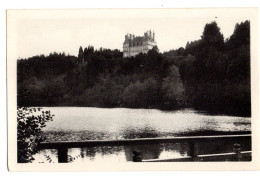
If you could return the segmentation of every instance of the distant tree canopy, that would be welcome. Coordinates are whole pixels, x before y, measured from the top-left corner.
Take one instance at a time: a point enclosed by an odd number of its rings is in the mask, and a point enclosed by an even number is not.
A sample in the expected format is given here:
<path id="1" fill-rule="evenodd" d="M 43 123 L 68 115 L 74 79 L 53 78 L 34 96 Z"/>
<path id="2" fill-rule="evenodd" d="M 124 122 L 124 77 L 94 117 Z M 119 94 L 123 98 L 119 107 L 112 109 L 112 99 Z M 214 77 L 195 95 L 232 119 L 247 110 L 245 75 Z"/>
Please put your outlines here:
<path id="1" fill-rule="evenodd" d="M 53 53 L 48 56 L 37 56 L 27 59 L 21 59 L 17 61 L 18 79 L 18 105 L 23 106 L 80 106 L 113 107 L 150 108 L 168 109 L 168 110 L 186 107 L 190 107 L 212 113 L 238 115 L 241 116 L 250 116 L 251 111 L 250 82 L 250 22 L 246 21 L 236 25 L 233 34 L 225 41 L 216 22 L 206 24 L 200 40 L 187 42 L 186 46 L 160 54 L 157 46 L 146 54 L 140 53 L 134 57 L 128 58 L 123 58 L 123 53 L 118 50 L 113 50 L 102 48 L 97 50 L 92 45 L 85 48 L 80 47 L 78 57 L 70 56 L 66 56 L 62 54 Z"/>

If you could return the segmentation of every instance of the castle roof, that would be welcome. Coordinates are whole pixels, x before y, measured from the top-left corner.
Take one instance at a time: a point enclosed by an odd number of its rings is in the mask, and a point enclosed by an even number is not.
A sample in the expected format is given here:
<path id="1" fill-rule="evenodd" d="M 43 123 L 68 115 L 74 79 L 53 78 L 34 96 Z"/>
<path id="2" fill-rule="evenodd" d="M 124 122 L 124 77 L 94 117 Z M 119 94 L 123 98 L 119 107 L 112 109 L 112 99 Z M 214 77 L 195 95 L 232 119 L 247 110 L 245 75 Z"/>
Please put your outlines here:
<path id="1" fill-rule="evenodd" d="M 125 39 L 124 44 L 135 45 L 142 45 L 142 43 L 148 41 L 153 41 L 154 43 L 154 32 L 152 36 L 151 30 L 150 29 L 150 33 L 148 30 L 145 34 L 144 32 L 144 36 L 136 36 L 132 34 L 129 34 L 125 35 Z"/>
<path id="2" fill-rule="evenodd" d="M 132 39 L 130 38 L 126 39 L 124 43 L 138 43 L 146 41 L 149 41 L 146 39 L 145 41 L 145 38 L 140 36 L 138 36 Z"/>

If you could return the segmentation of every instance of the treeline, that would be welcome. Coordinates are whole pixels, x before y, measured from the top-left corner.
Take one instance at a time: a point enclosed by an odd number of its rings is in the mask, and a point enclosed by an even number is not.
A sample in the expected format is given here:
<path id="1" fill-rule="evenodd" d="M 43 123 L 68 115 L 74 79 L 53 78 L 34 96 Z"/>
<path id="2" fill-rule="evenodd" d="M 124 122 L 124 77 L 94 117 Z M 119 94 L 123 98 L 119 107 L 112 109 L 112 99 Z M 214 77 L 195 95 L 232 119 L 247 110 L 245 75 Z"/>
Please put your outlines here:
<path id="1" fill-rule="evenodd" d="M 250 21 L 246 21 L 236 25 L 233 34 L 225 42 L 223 36 L 220 32 L 219 28 L 215 22 L 206 25 L 204 31 L 200 40 L 187 43 L 185 50 L 182 48 L 165 53 L 166 57 L 170 58 L 176 65 L 179 65 L 180 74 L 185 88 L 185 95 L 188 97 L 187 102 L 191 107 L 202 110 L 215 113 L 220 113 L 244 116 L 251 116 L 250 66 Z M 183 56 L 187 58 L 181 60 L 175 59 L 178 57 L 183 57 Z M 192 58 L 194 55 L 196 59 Z"/>
<path id="2" fill-rule="evenodd" d="M 134 57 L 128 58 L 122 58 L 122 53 L 118 50 L 102 49 L 96 50 L 91 46 L 84 48 L 80 47 L 78 57 L 70 56 L 63 54 L 52 53 L 48 56 L 36 56 L 26 59 L 19 59 L 17 63 L 18 79 L 18 106 L 78 106 L 111 107 L 150 108 L 155 108 L 172 110 L 186 107 L 190 107 L 209 112 L 221 114 L 229 114 L 243 116 L 250 116 L 251 111 L 250 96 L 250 25 L 248 20 L 244 22 L 236 25 L 234 32 L 230 38 L 224 41 L 224 38 L 215 22 L 205 25 L 204 31 L 200 40 L 187 43 L 186 47 L 163 53 L 159 53 L 157 48 L 152 49 L 146 55 L 141 53 Z"/>
<path id="3" fill-rule="evenodd" d="M 162 54 L 158 53 L 156 48 L 150 51 L 146 54 L 141 53 L 135 57 L 129 58 L 122 58 L 122 53 L 117 50 L 100 49 L 95 51 L 93 47 L 89 46 L 83 50 L 80 46 L 79 53 L 79 57 L 66 56 L 56 53 L 48 56 L 34 57 L 27 59 L 18 60 L 18 106 L 83 106 L 106 107 L 120 107 L 143 108 L 153 108 L 176 109 L 182 107 L 185 103 L 182 99 L 184 96 L 184 90 L 177 66 L 167 64 L 168 62 L 164 58 Z M 48 63 L 49 67 L 45 67 L 45 63 Z M 59 72 L 61 67 L 64 72 Z M 54 56 L 60 59 L 53 59 Z M 59 61 L 64 64 L 59 65 Z M 47 71 L 52 69 L 56 71 Z"/>

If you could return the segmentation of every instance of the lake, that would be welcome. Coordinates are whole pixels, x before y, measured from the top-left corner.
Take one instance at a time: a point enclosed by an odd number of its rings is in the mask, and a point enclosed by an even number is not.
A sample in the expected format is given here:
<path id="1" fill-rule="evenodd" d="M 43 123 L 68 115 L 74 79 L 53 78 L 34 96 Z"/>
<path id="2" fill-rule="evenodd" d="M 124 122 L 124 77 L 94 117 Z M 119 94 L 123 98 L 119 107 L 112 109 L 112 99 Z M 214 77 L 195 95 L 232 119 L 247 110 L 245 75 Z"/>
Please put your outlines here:
<path id="1" fill-rule="evenodd" d="M 236 134 L 245 133 L 250 133 L 251 129 L 251 118 L 240 117 L 203 114 L 191 109 L 187 109 L 176 111 L 164 111 L 152 109 L 140 109 L 114 108 L 110 109 L 106 108 L 72 107 L 44 107 L 43 110 L 49 110 L 54 114 L 53 121 L 47 122 L 46 126 L 43 130 L 47 141 L 76 141 L 100 139 L 130 139 L 137 138 L 166 137 L 194 135 Z M 155 145 L 145 146 L 141 145 L 135 146 L 121 146 L 117 147 L 111 146 L 84 148 L 73 148 L 68 151 L 69 157 L 69 161 L 74 163 L 78 162 L 82 163 L 87 162 L 126 162 L 132 160 L 132 153 L 134 150 L 142 152 L 142 159 L 157 159 L 179 157 L 187 156 L 188 148 L 186 144 L 157 144 Z M 57 162 L 57 150 L 41 150 L 35 157 L 34 162 L 38 162 L 42 163 L 49 162 Z M 232 144 L 228 145 L 216 144 L 214 147 L 204 144 L 200 146 L 202 153 L 216 153 L 220 145 L 222 150 L 228 152 L 232 151 Z M 241 146 L 249 150 L 251 145 L 246 143 Z"/>

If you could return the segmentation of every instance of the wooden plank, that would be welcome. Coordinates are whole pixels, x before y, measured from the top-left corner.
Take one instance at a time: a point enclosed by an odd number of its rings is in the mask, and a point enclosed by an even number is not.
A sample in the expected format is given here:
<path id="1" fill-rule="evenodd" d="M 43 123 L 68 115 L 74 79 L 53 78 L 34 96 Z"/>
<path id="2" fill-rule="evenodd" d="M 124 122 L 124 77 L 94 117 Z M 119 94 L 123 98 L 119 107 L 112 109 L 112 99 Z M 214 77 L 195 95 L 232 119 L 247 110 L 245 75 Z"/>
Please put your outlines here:
<path id="1" fill-rule="evenodd" d="M 174 162 L 191 161 L 235 161 L 236 159 L 237 154 L 235 153 L 223 153 L 219 154 L 215 154 L 199 155 L 197 155 L 195 160 L 194 157 L 188 156 L 187 156 L 179 158 L 161 159 L 154 159 L 144 160 L 141 162 Z M 242 162 L 244 158 L 250 158 L 251 156 L 252 151 L 243 151 L 245 152 L 241 152 L 242 156 Z"/>
<path id="2" fill-rule="evenodd" d="M 244 135 L 231 135 L 211 136 L 195 136 L 181 137 L 161 138 L 147 138 L 131 139 L 111 140 L 98 140 L 76 141 L 71 141 L 51 142 L 42 142 L 39 147 L 42 149 L 56 149 L 61 147 L 70 148 L 90 147 L 99 146 L 113 146 L 134 145 L 144 145 L 148 144 L 169 143 L 185 143 L 196 142 L 194 143 L 201 142 L 207 142 L 214 141 L 214 142 L 226 140 L 225 141 L 231 140 L 229 141 L 247 139 L 251 140 L 251 134 L 246 134 Z"/>
<path id="3" fill-rule="evenodd" d="M 142 162 L 175 162 L 188 161 L 192 161 L 193 159 L 193 157 L 189 156 L 184 156 L 186 157 L 176 158 L 162 159 L 156 159 L 142 160 Z"/>
<path id="4" fill-rule="evenodd" d="M 197 161 L 238 161 L 237 158 L 237 153 L 221 153 L 219 154 L 202 155 L 198 155 L 197 158 L 198 158 Z M 243 158 L 245 158 L 251 156 L 251 151 L 247 151 L 245 152 L 241 152 L 241 159 L 243 162 Z"/>

